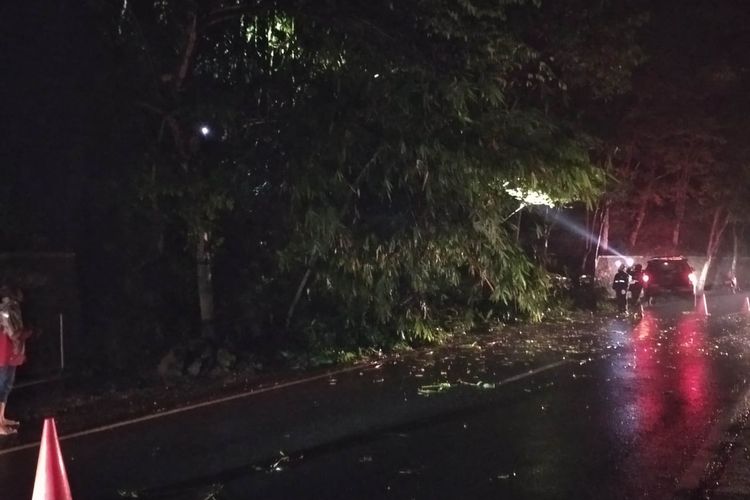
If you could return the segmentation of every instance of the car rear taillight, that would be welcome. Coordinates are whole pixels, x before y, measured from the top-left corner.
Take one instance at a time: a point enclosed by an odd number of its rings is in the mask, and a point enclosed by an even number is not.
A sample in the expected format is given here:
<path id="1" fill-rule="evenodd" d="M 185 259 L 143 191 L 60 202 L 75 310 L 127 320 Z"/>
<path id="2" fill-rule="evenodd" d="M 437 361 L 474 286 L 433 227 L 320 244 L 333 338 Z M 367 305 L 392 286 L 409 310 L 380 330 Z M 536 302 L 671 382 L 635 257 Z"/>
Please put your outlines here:
<path id="1" fill-rule="evenodd" d="M 644 283 L 648 283 L 649 279 L 650 279 L 649 275 L 645 274 L 644 274 L 642 278 L 642 279 Z"/>
<path id="2" fill-rule="evenodd" d="M 688 274 L 688 279 L 692 285 L 695 285 L 697 281 L 697 279 L 695 273 L 692 272 Z"/>

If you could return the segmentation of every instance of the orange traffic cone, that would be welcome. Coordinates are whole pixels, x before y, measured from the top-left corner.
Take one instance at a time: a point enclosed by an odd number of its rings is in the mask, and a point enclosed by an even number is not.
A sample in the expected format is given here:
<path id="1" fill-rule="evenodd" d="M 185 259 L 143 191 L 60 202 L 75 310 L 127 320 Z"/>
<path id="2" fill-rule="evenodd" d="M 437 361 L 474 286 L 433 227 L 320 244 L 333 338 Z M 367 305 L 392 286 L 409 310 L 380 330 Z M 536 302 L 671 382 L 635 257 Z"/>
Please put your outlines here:
<path id="1" fill-rule="evenodd" d="M 57 435 L 55 423 L 53 418 L 46 418 L 44 424 L 33 492 L 32 500 L 72 500 L 71 493 Z"/>
<path id="2" fill-rule="evenodd" d="M 706 298 L 705 294 L 702 294 L 698 297 L 696 297 L 696 308 L 697 312 L 701 315 L 708 316 L 709 314 L 707 306 Z"/>

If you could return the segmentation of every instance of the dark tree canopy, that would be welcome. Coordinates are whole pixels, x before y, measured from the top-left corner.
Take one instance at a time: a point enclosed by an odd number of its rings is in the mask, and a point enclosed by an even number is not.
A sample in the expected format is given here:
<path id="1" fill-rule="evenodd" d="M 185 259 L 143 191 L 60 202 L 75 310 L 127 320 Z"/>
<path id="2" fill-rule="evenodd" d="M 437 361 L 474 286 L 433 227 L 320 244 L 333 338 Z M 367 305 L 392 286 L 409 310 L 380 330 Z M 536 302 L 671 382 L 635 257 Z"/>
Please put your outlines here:
<path id="1" fill-rule="evenodd" d="M 612 138 L 603 136 L 631 88 L 631 73 L 645 59 L 637 38 L 649 15 L 640 5 L 619 0 L 558 2 L 537 0 L 257 1 L 110 1 L 86 3 L 84 10 L 104 54 L 93 69 L 99 148 L 94 147 L 98 168 L 88 167 L 83 199 L 86 229 L 76 248 L 92 258 L 83 278 L 92 293 L 91 308 L 115 340 L 126 334 L 170 342 L 195 329 L 199 320 L 215 322 L 219 334 L 281 332 L 351 344 L 431 337 L 445 321 L 481 315 L 542 317 L 548 293 L 547 273 L 519 242 L 519 193 L 542 192 L 558 203 L 595 203 L 606 181 L 601 162 Z"/>
<path id="2" fill-rule="evenodd" d="M 747 13 L 739 1 L 694 2 L 689 5 L 666 2 L 655 8 L 644 45 L 650 59 L 635 75 L 633 97 L 619 131 L 621 177 L 629 186 L 629 195 L 622 200 L 621 206 L 633 216 L 620 221 L 624 233 L 633 220 L 641 220 L 642 226 L 640 233 L 622 234 L 623 246 L 637 252 L 701 252 L 705 250 L 715 209 L 728 209 L 733 219 L 738 221 L 746 206 L 745 187 L 748 183 L 748 161 L 745 135 L 748 106 L 747 94 L 750 59 L 742 47 L 748 42 Z"/>

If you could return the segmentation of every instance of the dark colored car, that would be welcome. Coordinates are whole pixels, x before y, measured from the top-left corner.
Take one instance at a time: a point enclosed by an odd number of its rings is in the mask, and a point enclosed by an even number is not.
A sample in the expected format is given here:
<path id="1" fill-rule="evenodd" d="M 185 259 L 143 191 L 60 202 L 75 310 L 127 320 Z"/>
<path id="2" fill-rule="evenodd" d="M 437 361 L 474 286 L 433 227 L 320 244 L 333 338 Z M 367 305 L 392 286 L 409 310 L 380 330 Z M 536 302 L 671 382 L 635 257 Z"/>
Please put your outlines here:
<path id="1" fill-rule="evenodd" d="M 652 303 L 655 297 L 672 296 L 690 298 L 694 297 L 696 277 L 693 269 L 684 257 L 661 257 L 649 259 L 645 268 L 643 279 L 644 283 L 643 298 Z"/>

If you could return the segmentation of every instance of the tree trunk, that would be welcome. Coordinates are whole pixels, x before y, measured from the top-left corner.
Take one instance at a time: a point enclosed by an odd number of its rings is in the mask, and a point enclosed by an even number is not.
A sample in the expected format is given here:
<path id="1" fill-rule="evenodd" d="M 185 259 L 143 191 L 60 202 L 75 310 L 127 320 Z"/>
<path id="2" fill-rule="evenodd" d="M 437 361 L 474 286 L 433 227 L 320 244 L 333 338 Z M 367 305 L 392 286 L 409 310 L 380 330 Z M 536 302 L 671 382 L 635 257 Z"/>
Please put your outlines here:
<path id="1" fill-rule="evenodd" d="M 299 284 L 292 302 L 288 310 L 285 324 L 288 331 L 290 326 L 293 315 L 297 305 L 302 295 L 304 288 L 308 281 L 311 274 L 312 269 L 308 268 L 304 274 L 302 279 Z"/>
<path id="2" fill-rule="evenodd" d="M 596 258 L 598 261 L 600 246 L 603 251 L 609 251 L 609 238 L 610 212 L 611 200 L 605 198 L 602 217 L 600 235 L 597 245 Z M 605 163 L 605 171 L 610 173 L 613 169 L 613 156 L 617 148 L 608 148 L 607 157 Z"/>
<path id="3" fill-rule="evenodd" d="M 585 274 L 587 260 L 590 254 L 591 242 L 589 238 L 584 239 L 584 246 L 582 259 L 580 267 L 580 272 Z M 590 211 L 587 206 L 585 213 L 585 222 L 584 227 L 587 233 L 590 233 Z"/>
<path id="4" fill-rule="evenodd" d="M 609 201 L 605 201 L 605 204 L 602 215 L 600 229 L 595 252 L 594 259 L 594 269 L 596 270 L 601 249 L 608 250 L 609 221 Z"/>
<path id="5" fill-rule="evenodd" d="M 730 213 L 720 206 L 716 208 L 714 215 L 706 253 L 706 261 L 702 269 L 696 285 L 696 292 L 701 295 L 705 289 L 705 284 L 710 266 L 718 251 L 722 235 L 729 221 Z"/>
<path id="6" fill-rule="evenodd" d="M 733 231 L 732 229 L 733 237 L 733 254 L 732 258 L 731 269 L 732 277 L 736 277 L 736 273 L 738 254 L 738 243 L 737 226 L 736 221 L 733 225 Z"/>
<path id="7" fill-rule="evenodd" d="M 675 250 L 678 246 L 680 238 L 681 225 L 684 219 L 686 208 L 689 176 L 686 166 L 683 170 L 678 186 L 677 196 L 675 210 L 675 223 L 672 238 L 672 245 Z"/>
<path id="8" fill-rule="evenodd" d="M 543 223 L 543 244 L 541 260 L 544 267 L 548 270 L 549 264 L 549 240 L 554 223 L 554 219 L 550 221 L 549 211 L 550 211 L 549 207 L 545 207 L 545 213 Z"/>
<path id="9" fill-rule="evenodd" d="M 522 210 L 518 210 L 518 217 L 516 229 L 516 233 L 515 238 L 517 244 L 520 240 L 520 236 L 522 219 Z"/>
<path id="10" fill-rule="evenodd" d="M 589 235 L 593 235 L 594 229 L 597 225 L 600 212 L 599 206 L 597 206 L 593 215 L 589 221 L 589 209 L 586 210 L 586 233 Z M 586 239 L 585 250 L 581 264 L 581 272 L 586 273 L 590 259 L 591 252 L 593 248 L 593 236 Z"/>
<path id="11" fill-rule="evenodd" d="M 609 246 L 608 242 L 609 238 L 609 222 L 610 205 L 609 201 L 606 201 L 602 216 L 600 229 L 598 243 L 597 241 L 596 257 L 598 258 L 600 250 L 605 252 L 609 250 Z"/>
<path id="12" fill-rule="evenodd" d="M 196 248 L 197 280 L 201 322 L 201 332 L 203 337 L 211 338 L 214 337 L 214 299 L 212 275 L 211 269 L 212 265 L 211 260 L 211 255 L 209 249 L 209 232 L 201 231 L 197 240 Z"/>
<path id="13" fill-rule="evenodd" d="M 737 224 L 736 219 L 733 224 L 732 230 L 733 238 L 733 250 L 731 266 L 730 273 L 730 277 L 733 294 L 739 291 L 736 270 L 737 272 L 737 265 L 739 245 L 739 240 L 737 230 Z"/>
<path id="14" fill-rule="evenodd" d="M 631 252 L 632 252 L 637 242 L 640 230 L 647 214 L 647 209 L 653 190 L 654 180 L 652 179 L 647 186 L 645 192 L 641 193 L 639 209 L 636 218 L 635 223 L 629 237 L 629 244 Z"/>

